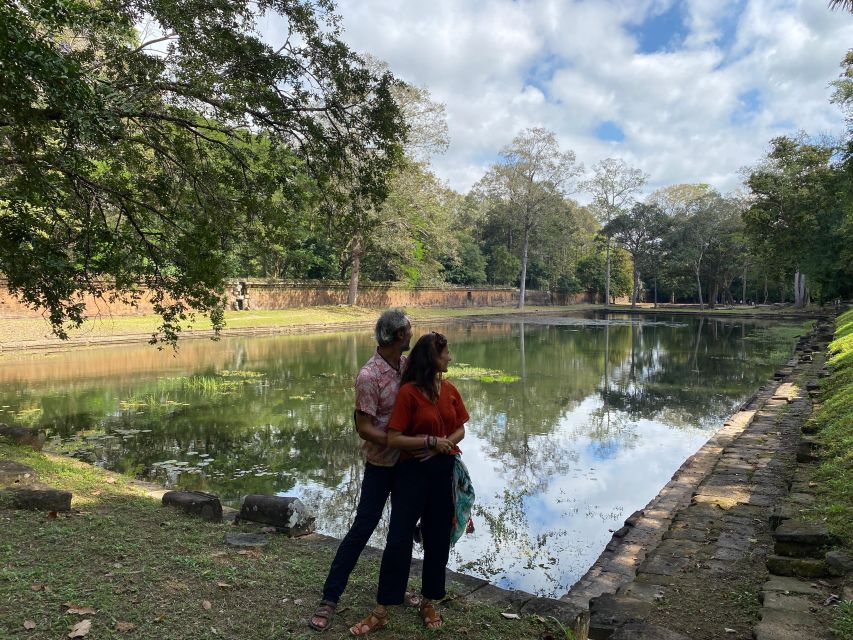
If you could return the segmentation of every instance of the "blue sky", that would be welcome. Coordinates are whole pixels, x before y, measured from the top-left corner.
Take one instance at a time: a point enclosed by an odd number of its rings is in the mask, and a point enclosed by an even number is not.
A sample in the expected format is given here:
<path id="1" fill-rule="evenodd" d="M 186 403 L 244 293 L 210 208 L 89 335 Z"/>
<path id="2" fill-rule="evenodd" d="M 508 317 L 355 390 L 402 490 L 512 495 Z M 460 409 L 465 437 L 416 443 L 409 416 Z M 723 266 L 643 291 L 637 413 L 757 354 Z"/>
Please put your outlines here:
<path id="1" fill-rule="evenodd" d="M 345 40 L 355 49 L 385 60 L 396 74 L 408 82 L 428 88 L 434 99 L 446 104 L 451 141 L 447 153 L 431 159 L 435 172 L 455 189 L 465 192 L 481 177 L 500 149 L 526 127 L 542 126 L 555 131 L 563 149 L 571 149 L 587 168 L 606 157 L 619 157 L 651 176 L 646 190 L 681 182 L 708 182 L 725 191 L 739 188 L 739 169 L 759 160 L 773 136 L 805 130 L 813 134 L 842 132 L 844 124 L 839 110 L 829 103 L 829 82 L 838 76 L 840 62 L 853 42 L 853 15 L 831 11 L 819 0 L 611 0 L 482 0 L 391 3 L 387 0 L 338 0 Z M 281 39 L 273 21 L 265 27 L 271 40 Z"/>

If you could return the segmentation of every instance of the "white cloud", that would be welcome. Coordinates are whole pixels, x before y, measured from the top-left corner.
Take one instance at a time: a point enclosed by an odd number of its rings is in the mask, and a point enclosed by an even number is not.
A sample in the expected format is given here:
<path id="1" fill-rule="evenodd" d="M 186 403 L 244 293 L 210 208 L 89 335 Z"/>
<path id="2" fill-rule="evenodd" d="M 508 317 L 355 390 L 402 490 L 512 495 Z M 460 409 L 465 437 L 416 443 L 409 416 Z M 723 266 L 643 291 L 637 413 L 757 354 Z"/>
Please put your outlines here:
<path id="1" fill-rule="evenodd" d="M 340 0 L 338 10 L 343 17 L 344 39 L 354 48 L 386 60 L 397 75 L 412 83 L 427 86 L 435 99 L 446 103 L 452 145 L 446 154 L 433 160 L 436 173 L 463 193 L 480 177 L 501 148 L 526 126 L 545 126 L 588 167 L 606 156 L 619 156 L 651 175 L 649 188 L 681 182 L 709 182 L 726 191 L 739 185 L 738 169 L 759 159 L 771 137 L 803 129 L 812 133 L 840 131 L 844 122 L 835 105 L 830 105 L 828 83 L 838 75 L 838 65 L 853 40 L 853 19 L 848 13 L 828 11 L 824 3 L 805 0 L 695 0 L 682 6 L 684 41 L 680 49 L 651 54 L 640 53 L 634 30 L 650 15 L 660 15 L 672 6 L 672 1 L 484 0 L 462 3 L 451 0 L 393 3 L 381 0 Z M 603 121 L 613 121 L 626 133 L 621 143 L 598 140 L 593 131 Z M 755 113 L 741 112 L 746 91 L 758 97 Z M 538 69 L 538 77 L 530 82 L 531 70 Z"/>

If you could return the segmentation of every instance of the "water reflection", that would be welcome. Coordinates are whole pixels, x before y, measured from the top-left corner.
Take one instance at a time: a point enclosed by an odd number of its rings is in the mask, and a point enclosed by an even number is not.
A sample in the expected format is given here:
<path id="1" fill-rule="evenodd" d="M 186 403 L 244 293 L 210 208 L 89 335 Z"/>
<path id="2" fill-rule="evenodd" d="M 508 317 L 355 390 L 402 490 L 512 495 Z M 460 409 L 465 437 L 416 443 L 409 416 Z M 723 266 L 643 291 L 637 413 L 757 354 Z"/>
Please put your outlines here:
<path id="1" fill-rule="evenodd" d="M 624 517 L 647 502 L 730 411 L 767 378 L 793 345 L 791 329 L 729 320 L 616 317 L 585 316 L 506 318 L 441 326 L 415 326 L 415 332 L 441 328 L 451 340 L 455 362 L 505 374 L 488 378 L 474 375 L 456 381 L 472 416 L 463 450 L 478 492 L 477 534 L 464 538 L 454 550 L 454 565 L 505 585 L 545 594 L 563 593 L 586 570 Z M 319 530 L 335 536 L 344 533 L 356 504 L 362 469 L 351 421 L 354 375 L 373 350 L 367 331 L 356 333 L 185 342 L 177 355 L 139 346 L 0 361 L 0 421 L 45 426 L 54 447 L 107 467 L 185 487 L 214 491 L 233 505 L 246 493 L 285 493 L 299 496 L 317 510 Z M 385 532 L 380 528 L 373 541 L 380 545 Z"/>

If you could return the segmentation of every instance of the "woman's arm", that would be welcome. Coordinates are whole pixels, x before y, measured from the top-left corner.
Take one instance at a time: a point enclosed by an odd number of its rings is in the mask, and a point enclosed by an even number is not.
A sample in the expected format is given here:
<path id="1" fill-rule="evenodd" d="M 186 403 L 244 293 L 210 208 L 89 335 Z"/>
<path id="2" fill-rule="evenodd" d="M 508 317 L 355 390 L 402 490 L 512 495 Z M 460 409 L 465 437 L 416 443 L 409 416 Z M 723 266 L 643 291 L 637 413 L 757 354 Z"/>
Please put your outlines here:
<path id="1" fill-rule="evenodd" d="M 463 440 L 465 436 L 465 428 L 464 424 L 451 434 L 447 438 L 454 446 L 459 444 L 459 442 Z"/>
<path id="2" fill-rule="evenodd" d="M 435 448 L 437 442 L 443 439 L 432 436 L 424 436 L 420 435 L 412 436 L 408 436 L 396 430 L 389 429 L 387 439 L 389 448 L 398 449 L 406 451 L 414 451 Z"/>

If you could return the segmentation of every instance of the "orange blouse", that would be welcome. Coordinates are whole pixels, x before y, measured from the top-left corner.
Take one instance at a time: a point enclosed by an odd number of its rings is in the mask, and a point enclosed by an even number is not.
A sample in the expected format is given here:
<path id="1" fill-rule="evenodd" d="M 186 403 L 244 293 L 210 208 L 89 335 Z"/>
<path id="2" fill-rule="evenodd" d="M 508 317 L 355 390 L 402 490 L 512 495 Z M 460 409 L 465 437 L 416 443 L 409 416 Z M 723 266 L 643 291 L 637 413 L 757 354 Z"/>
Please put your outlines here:
<path id="1" fill-rule="evenodd" d="M 398 431 L 410 436 L 426 435 L 446 438 L 469 420 L 469 416 L 458 390 L 450 382 L 442 381 L 437 402 L 433 403 L 413 383 L 406 383 L 400 387 L 390 419 L 388 428 Z M 459 452 L 458 447 L 455 452 Z"/>

